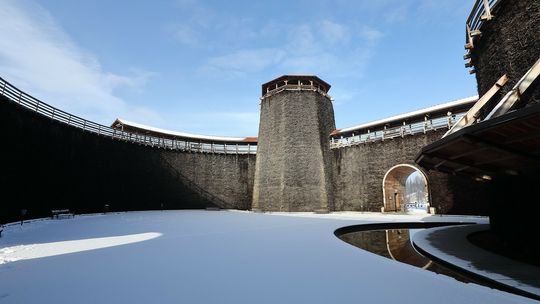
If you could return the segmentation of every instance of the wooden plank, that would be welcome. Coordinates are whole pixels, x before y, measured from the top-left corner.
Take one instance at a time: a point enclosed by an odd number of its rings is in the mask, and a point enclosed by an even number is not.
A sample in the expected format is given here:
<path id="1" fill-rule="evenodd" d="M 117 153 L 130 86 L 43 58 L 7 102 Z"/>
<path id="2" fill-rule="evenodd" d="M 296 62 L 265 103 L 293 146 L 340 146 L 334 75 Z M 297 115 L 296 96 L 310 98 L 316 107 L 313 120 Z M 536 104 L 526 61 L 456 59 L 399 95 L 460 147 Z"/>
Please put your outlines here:
<path id="1" fill-rule="evenodd" d="M 441 137 L 443 138 L 457 131 L 474 123 L 477 119 L 480 114 L 481 109 L 491 100 L 500 89 L 503 86 L 508 82 L 508 78 L 505 74 L 480 98 L 458 122 L 454 124 L 452 128 Z"/>
<path id="2" fill-rule="evenodd" d="M 520 98 L 522 94 L 524 94 L 531 85 L 538 77 L 540 74 L 540 59 L 538 59 L 524 76 L 519 80 L 511 91 L 507 93 L 504 97 L 493 109 L 486 117 L 486 119 L 497 117 L 506 113 Z"/>

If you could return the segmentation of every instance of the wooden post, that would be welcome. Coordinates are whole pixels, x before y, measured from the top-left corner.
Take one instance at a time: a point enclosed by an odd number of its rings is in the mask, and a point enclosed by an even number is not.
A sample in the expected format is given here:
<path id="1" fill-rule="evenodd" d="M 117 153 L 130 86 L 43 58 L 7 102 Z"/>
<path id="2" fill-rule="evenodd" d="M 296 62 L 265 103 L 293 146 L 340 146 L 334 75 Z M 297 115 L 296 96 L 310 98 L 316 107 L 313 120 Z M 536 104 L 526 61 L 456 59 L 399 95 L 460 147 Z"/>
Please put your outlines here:
<path id="1" fill-rule="evenodd" d="M 489 2 L 488 0 L 483 0 L 483 3 L 485 11 L 485 15 L 482 15 L 481 18 L 483 20 L 491 20 L 493 16 L 492 17 L 491 12 Z"/>

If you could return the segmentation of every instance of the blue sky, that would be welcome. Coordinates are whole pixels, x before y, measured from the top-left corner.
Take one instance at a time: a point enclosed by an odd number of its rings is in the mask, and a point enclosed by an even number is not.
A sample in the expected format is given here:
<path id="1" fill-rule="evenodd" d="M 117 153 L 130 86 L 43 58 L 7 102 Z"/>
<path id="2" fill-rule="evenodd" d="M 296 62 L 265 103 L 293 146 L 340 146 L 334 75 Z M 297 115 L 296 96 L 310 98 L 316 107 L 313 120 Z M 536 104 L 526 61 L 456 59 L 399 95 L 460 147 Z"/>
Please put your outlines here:
<path id="1" fill-rule="evenodd" d="M 146 1 L 0 0 L 0 76 L 43 101 L 80 116 L 108 125 L 117 117 L 166 129 L 210 135 L 256 136 L 258 131 L 260 84 L 284 74 L 314 74 L 331 84 L 337 128 L 342 128 L 477 94 L 476 81 L 463 66 L 464 24 L 473 3 L 469 0 L 442 1 L 438 0 L 278 1 L 218 1 L 172 0 Z"/>

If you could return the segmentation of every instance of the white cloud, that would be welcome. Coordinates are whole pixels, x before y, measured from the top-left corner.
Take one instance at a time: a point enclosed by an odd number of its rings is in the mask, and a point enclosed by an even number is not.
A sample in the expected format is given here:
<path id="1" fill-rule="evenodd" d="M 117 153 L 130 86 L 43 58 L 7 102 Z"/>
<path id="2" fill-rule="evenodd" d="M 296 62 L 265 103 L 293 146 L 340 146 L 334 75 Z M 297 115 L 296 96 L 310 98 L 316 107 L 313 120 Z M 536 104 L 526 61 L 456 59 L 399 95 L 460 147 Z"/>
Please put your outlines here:
<path id="1" fill-rule="evenodd" d="M 282 61 L 285 54 L 284 50 L 277 49 L 267 49 L 264 48 L 260 49 L 239 50 L 230 54 L 210 58 L 202 70 L 204 72 L 225 72 L 229 74 L 236 75 L 247 73 L 256 72 L 261 70 L 271 65 L 277 64 Z"/>
<path id="2" fill-rule="evenodd" d="M 97 58 L 91 54 L 77 47 L 47 11 L 35 3 L 26 1 L 3 0 L 0 5 L 0 69 L 4 78 L 46 102 L 77 115 L 102 123 L 109 124 L 115 117 L 120 116 L 146 122 L 158 120 L 159 116 L 149 109 L 131 106 L 115 94 L 115 89 L 126 88 L 139 90 L 153 74 L 145 71 L 134 69 L 127 75 L 121 75 L 103 70 Z"/>
<path id="3" fill-rule="evenodd" d="M 349 30 L 346 26 L 327 20 L 323 20 L 320 27 L 323 36 L 327 43 L 333 44 L 344 43 L 348 42 L 350 37 Z"/>
<path id="4" fill-rule="evenodd" d="M 397 5 L 392 6 L 385 10 L 383 14 L 384 19 L 386 22 L 391 24 L 398 23 L 406 21 L 409 15 L 409 7 L 410 3 L 405 2 Z"/>
<path id="5" fill-rule="evenodd" d="M 185 24 L 179 24 L 181 25 L 176 25 L 173 30 L 175 36 L 177 40 L 183 44 L 190 46 L 196 46 L 200 45 L 198 34 L 193 28 Z"/>
<path id="6" fill-rule="evenodd" d="M 175 117 L 170 117 L 169 121 L 176 121 L 175 125 L 165 126 L 165 128 L 173 128 L 182 130 L 186 132 L 209 135 L 230 136 L 257 136 L 257 131 L 260 113 L 258 112 L 246 112 L 222 111 L 220 112 L 208 112 L 186 113 L 180 113 Z"/>
<path id="7" fill-rule="evenodd" d="M 354 28 L 328 20 L 317 23 L 309 24 L 292 24 L 288 26 L 263 26 L 261 30 L 267 33 L 270 29 L 274 36 L 279 36 L 283 39 L 275 39 L 275 46 L 268 48 L 247 48 L 236 50 L 230 53 L 209 58 L 198 71 L 217 77 L 237 77 L 272 69 L 284 73 L 304 73 L 345 77 L 349 75 L 361 76 L 383 34 L 376 29 L 365 26 Z"/>
<path id="8" fill-rule="evenodd" d="M 360 37 L 362 37 L 368 46 L 369 45 L 374 45 L 379 42 L 379 40 L 383 37 L 383 33 L 376 29 L 366 26 L 365 26 L 360 29 L 359 33 Z"/>

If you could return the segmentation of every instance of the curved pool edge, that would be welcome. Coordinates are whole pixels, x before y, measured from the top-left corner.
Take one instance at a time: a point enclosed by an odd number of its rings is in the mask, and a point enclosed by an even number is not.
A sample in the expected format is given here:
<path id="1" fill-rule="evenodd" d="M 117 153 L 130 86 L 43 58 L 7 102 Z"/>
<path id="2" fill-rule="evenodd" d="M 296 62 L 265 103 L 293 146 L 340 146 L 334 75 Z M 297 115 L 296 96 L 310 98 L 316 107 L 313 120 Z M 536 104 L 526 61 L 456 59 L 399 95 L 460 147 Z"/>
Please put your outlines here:
<path id="1" fill-rule="evenodd" d="M 472 244 L 467 238 L 468 235 L 489 229 L 489 224 L 470 224 L 472 225 L 444 226 L 434 227 L 417 232 L 412 239 L 415 249 L 425 256 L 443 265 L 468 274 L 492 285 L 499 289 L 533 299 L 540 300 L 540 268 L 510 259 L 485 250 Z M 535 281 L 536 286 L 525 283 Z"/>

